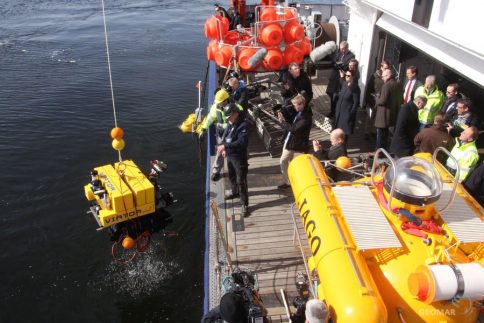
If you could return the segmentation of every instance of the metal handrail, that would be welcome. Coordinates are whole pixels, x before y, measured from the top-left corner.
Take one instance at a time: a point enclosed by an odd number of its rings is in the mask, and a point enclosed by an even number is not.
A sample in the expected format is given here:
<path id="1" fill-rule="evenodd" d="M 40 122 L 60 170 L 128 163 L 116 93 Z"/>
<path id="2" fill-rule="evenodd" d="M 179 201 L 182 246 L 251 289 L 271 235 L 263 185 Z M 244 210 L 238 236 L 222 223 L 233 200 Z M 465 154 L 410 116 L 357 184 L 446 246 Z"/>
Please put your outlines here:
<path id="1" fill-rule="evenodd" d="M 294 207 L 297 203 L 293 203 L 291 206 L 291 214 L 294 226 L 294 232 L 298 240 L 299 247 L 303 261 L 307 276 L 308 276 L 310 292 L 311 292 L 313 298 L 316 298 L 316 295 L 313 289 L 313 284 L 309 270 L 307 266 L 306 257 L 305 257 L 302 245 L 301 240 L 294 215 Z"/>
<path id="2" fill-rule="evenodd" d="M 451 155 L 451 154 L 446 148 L 442 147 L 438 147 L 434 152 L 432 157 L 432 161 L 434 165 L 436 165 L 437 157 L 437 156 L 439 152 L 443 152 L 450 158 L 451 158 L 456 166 L 456 173 L 454 177 L 453 184 L 452 192 L 450 197 L 446 204 L 443 208 L 438 210 L 439 214 L 443 212 L 453 203 L 456 193 L 457 186 L 459 182 L 458 181 L 460 174 L 460 167 L 455 157 Z"/>
<path id="3" fill-rule="evenodd" d="M 393 173 L 393 177 L 391 185 L 390 194 L 387 204 L 386 209 L 392 214 L 396 216 L 398 216 L 398 214 L 394 213 L 391 207 L 391 201 L 392 201 L 395 189 L 396 175 L 396 168 L 394 160 L 386 150 L 382 148 L 379 148 L 375 153 L 371 172 L 370 179 L 372 186 L 376 186 L 374 179 L 375 171 L 378 164 L 378 157 L 380 153 L 383 153 L 388 159 L 391 164 Z"/>

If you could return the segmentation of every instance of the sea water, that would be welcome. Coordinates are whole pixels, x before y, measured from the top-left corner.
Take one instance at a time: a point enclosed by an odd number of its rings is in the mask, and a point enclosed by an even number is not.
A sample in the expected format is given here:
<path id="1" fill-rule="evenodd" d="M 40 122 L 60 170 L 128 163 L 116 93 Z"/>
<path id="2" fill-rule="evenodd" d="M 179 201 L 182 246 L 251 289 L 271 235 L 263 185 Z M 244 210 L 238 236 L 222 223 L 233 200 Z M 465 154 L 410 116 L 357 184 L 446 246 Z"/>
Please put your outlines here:
<path id="1" fill-rule="evenodd" d="M 122 158 L 132 159 L 145 171 L 149 171 L 149 160 L 156 159 L 166 161 L 168 169 L 162 176 L 162 185 L 172 191 L 179 203 L 169 209 L 175 220 L 168 229 L 177 233 L 169 237 L 154 235 L 150 252 L 137 256 L 128 266 L 113 262 L 108 234 L 104 231 L 96 232 L 95 220 L 86 213 L 89 205 L 82 188 L 90 180 L 89 171 L 94 167 L 117 161 L 117 154 L 111 147 L 110 130 L 114 125 L 100 0 L 2 0 L 0 6 L 0 243 L 2 249 L 0 256 L 0 322 L 197 322 L 200 318 L 203 300 L 204 188 L 204 169 L 199 165 L 197 146 L 193 137 L 180 132 L 177 127 L 198 105 L 197 81 L 204 79 L 206 68 L 206 41 L 203 32 L 204 19 L 213 11 L 212 3 L 204 1 L 147 0 L 141 1 L 105 0 L 115 98 L 119 126 L 125 130 L 126 147 Z"/>

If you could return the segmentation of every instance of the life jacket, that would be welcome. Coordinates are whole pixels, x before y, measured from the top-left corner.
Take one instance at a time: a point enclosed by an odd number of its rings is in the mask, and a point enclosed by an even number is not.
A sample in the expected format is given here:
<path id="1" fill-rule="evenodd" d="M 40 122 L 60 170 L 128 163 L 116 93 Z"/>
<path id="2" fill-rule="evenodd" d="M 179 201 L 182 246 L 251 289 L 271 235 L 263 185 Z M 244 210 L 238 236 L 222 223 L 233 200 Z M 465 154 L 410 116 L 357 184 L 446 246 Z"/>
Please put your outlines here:
<path id="1" fill-rule="evenodd" d="M 458 162 L 460 168 L 460 172 L 459 176 L 458 181 L 461 182 L 468 176 L 470 172 L 476 165 L 479 159 L 479 155 L 474 141 L 467 143 L 463 144 L 462 145 L 458 139 L 452 150 L 451 154 Z M 457 167 L 451 158 L 448 158 L 446 164 L 447 168 L 456 171 Z"/>
<path id="2" fill-rule="evenodd" d="M 432 124 L 436 114 L 439 112 L 441 107 L 444 100 L 444 96 L 443 92 L 439 90 L 436 85 L 433 90 L 429 93 L 427 91 L 424 84 L 416 89 L 414 97 L 423 96 L 427 98 L 427 102 L 424 108 L 419 110 L 418 115 L 420 123 L 425 124 Z"/>

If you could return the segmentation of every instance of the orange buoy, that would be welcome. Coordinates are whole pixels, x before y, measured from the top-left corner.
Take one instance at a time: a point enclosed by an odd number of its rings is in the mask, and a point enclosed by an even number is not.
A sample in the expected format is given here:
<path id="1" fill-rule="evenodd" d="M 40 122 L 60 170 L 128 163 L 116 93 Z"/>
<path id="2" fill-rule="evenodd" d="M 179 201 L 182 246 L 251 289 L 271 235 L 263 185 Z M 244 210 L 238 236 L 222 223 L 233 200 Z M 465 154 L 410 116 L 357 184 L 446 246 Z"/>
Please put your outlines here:
<path id="1" fill-rule="evenodd" d="M 305 37 L 304 28 L 297 20 L 292 20 L 288 22 L 287 22 L 284 27 L 284 36 L 286 43 L 291 43 L 295 41 L 301 40 Z"/>
<path id="2" fill-rule="evenodd" d="M 239 51 L 238 58 L 238 63 L 241 69 L 244 70 L 250 71 L 251 70 L 255 70 L 256 67 L 252 67 L 248 64 L 248 60 L 255 54 L 257 50 L 254 48 L 243 48 Z"/>
<path id="3" fill-rule="evenodd" d="M 277 17 L 276 8 L 271 7 L 267 7 L 263 9 L 261 14 L 260 15 L 259 20 L 262 21 L 273 21 L 277 20 Z"/>
<path id="4" fill-rule="evenodd" d="M 133 248 L 135 246 L 135 242 L 134 241 L 130 236 L 126 236 L 122 241 L 122 245 L 124 249 L 128 250 Z"/>
<path id="5" fill-rule="evenodd" d="M 215 15 L 214 17 L 211 17 L 207 19 L 204 26 L 205 34 L 207 38 L 212 38 L 217 40 L 221 40 L 221 36 L 222 38 L 228 31 L 229 27 L 229 23 L 228 19 L 219 15 Z"/>
<path id="6" fill-rule="evenodd" d="M 288 65 L 293 62 L 298 63 L 296 64 L 301 64 L 304 59 L 304 54 L 303 50 L 293 43 L 286 46 L 284 53 L 284 65 Z"/>
<path id="7" fill-rule="evenodd" d="M 112 139 L 114 139 L 118 140 L 122 139 L 124 135 L 124 131 L 120 128 L 118 127 L 116 127 L 111 130 L 111 135 Z"/>
<path id="8" fill-rule="evenodd" d="M 234 30 L 227 32 L 223 39 L 224 43 L 234 45 L 239 41 L 239 34 L 237 30 Z"/>
<path id="9" fill-rule="evenodd" d="M 208 60 L 215 60 L 215 54 L 218 50 L 218 44 L 217 40 L 213 39 L 212 39 L 207 47 L 207 56 Z"/>
<path id="10" fill-rule="evenodd" d="M 267 53 L 263 61 L 263 65 L 267 70 L 271 71 L 275 71 L 279 70 L 283 63 L 283 55 L 281 51 L 277 48 L 270 48 Z"/>
<path id="11" fill-rule="evenodd" d="M 310 41 L 306 36 L 301 43 L 301 48 L 305 56 L 310 54 L 312 50 L 312 46 Z"/>
<path id="12" fill-rule="evenodd" d="M 347 169 L 351 167 L 351 160 L 346 156 L 339 156 L 335 162 L 335 165 L 340 168 L 345 169 Z"/>
<path id="13" fill-rule="evenodd" d="M 215 61 L 217 65 L 221 66 L 228 67 L 230 60 L 232 57 L 233 52 L 232 51 L 232 47 L 229 45 L 223 45 L 215 54 Z"/>
<path id="14" fill-rule="evenodd" d="M 277 23 L 272 23 L 265 25 L 261 30 L 260 37 L 260 41 L 267 46 L 277 46 L 283 39 L 283 31 L 281 26 Z"/>

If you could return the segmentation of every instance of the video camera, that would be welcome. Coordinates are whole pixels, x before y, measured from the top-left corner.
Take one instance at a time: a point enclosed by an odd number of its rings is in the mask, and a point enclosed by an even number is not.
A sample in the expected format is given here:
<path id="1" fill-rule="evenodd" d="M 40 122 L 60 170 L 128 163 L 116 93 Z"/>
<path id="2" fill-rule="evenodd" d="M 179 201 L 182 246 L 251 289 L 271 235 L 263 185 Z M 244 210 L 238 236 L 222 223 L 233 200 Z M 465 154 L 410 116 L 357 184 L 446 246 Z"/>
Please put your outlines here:
<path id="1" fill-rule="evenodd" d="M 231 285 L 231 291 L 236 293 L 242 296 L 244 300 L 244 305 L 246 310 L 248 323 L 263 323 L 265 315 L 265 309 L 260 298 L 256 288 L 255 287 L 256 280 L 252 274 L 242 270 L 236 270 L 231 275 L 232 280 Z"/>
<path id="2" fill-rule="evenodd" d="M 340 70 L 344 72 L 348 71 L 348 69 L 349 69 L 347 65 L 342 62 L 338 61 L 339 62 L 335 62 L 335 65 L 336 69 Z"/>

